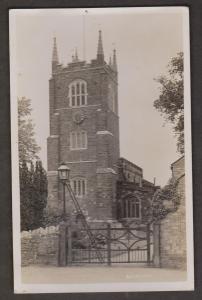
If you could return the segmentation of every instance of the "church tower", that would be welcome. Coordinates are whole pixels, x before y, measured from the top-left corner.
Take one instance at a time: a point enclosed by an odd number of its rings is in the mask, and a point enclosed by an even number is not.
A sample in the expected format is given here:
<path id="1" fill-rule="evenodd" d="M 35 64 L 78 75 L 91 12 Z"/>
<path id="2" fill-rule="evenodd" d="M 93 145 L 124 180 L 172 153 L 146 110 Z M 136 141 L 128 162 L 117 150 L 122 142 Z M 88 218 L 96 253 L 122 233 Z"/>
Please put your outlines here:
<path id="1" fill-rule="evenodd" d="M 61 65 L 59 62 L 56 39 L 54 38 L 52 62 L 52 76 L 49 81 L 49 103 L 50 125 L 50 135 L 47 140 L 48 154 L 48 201 L 47 210 L 50 215 L 60 215 L 62 211 L 62 190 L 58 180 L 57 170 L 61 162 L 65 162 L 71 170 L 70 175 L 71 185 L 74 192 L 85 215 L 91 220 L 99 219 L 103 220 L 116 218 L 116 198 L 117 162 L 119 158 L 119 127 L 118 104 L 118 78 L 116 56 L 115 49 L 108 65 L 105 61 L 102 37 L 102 31 L 99 32 L 96 58 L 89 63 L 85 61 L 80 60 L 76 49 L 71 62 L 66 66 Z M 73 213 L 74 209 L 70 198 L 67 192 L 67 213 Z"/>

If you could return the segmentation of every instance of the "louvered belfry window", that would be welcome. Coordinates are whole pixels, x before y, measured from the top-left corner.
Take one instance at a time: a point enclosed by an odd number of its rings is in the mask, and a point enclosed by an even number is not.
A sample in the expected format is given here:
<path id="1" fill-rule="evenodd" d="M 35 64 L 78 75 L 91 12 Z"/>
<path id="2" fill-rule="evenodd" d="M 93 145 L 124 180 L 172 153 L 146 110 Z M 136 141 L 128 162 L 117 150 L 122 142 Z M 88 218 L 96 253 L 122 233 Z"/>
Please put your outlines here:
<path id="1" fill-rule="evenodd" d="M 71 107 L 78 107 L 87 105 L 87 84 L 84 80 L 78 79 L 71 82 L 71 84 L 69 86 L 69 98 L 70 102 L 69 103 Z"/>
<path id="2" fill-rule="evenodd" d="M 70 133 L 70 146 L 71 150 L 87 149 L 87 132 L 85 131 L 74 131 Z"/>

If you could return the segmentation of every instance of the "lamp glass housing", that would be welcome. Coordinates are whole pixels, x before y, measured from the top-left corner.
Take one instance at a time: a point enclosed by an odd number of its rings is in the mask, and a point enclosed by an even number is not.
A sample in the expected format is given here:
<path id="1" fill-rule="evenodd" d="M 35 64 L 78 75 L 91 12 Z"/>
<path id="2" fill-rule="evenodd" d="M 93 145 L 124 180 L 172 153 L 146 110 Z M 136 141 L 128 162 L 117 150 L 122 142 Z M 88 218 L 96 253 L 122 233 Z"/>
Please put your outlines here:
<path id="1" fill-rule="evenodd" d="M 58 175 L 60 180 L 63 181 L 68 181 L 69 179 L 70 170 L 64 162 L 63 165 L 62 163 L 58 169 Z"/>

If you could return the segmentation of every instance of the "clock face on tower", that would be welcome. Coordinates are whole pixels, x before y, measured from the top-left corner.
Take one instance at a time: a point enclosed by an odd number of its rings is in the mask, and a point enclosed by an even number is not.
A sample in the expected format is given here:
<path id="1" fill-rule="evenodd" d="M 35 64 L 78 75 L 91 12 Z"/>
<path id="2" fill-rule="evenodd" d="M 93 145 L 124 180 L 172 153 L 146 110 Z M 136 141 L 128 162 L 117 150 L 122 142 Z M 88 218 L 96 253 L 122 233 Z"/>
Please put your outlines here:
<path id="1" fill-rule="evenodd" d="M 85 117 L 83 112 L 79 111 L 80 112 L 76 112 L 73 116 L 73 120 L 76 124 L 80 124 L 84 121 Z"/>

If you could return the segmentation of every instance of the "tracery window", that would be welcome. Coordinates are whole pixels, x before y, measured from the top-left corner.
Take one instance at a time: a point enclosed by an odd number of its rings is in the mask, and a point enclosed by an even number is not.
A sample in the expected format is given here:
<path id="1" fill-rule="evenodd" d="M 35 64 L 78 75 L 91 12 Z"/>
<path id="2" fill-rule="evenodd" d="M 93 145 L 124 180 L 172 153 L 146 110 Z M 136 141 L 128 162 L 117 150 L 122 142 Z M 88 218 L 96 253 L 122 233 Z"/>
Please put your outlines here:
<path id="1" fill-rule="evenodd" d="M 70 133 L 70 148 L 73 150 L 83 149 L 87 149 L 87 132 L 85 131 L 74 131 Z"/>
<path id="2" fill-rule="evenodd" d="M 86 195 L 86 190 L 87 192 L 86 185 L 86 179 L 81 177 L 81 179 L 79 176 L 78 178 L 74 178 L 70 180 L 71 187 L 73 191 L 76 196 L 80 196 L 81 197 Z"/>
<path id="3" fill-rule="evenodd" d="M 84 80 L 78 79 L 79 80 L 74 80 L 69 86 L 69 98 L 70 102 L 69 103 L 71 107 L 78 107 L 87 105 L 87 84 Z"/>
<path id="4" fill-rule="evenodd" d="M 138 218 L 138 220 L 141 216 L 141 207 L 140 200 L 136 197 L 130 197 L 123 199 L 122 206 L 122 213 L 121 211 L 122 218 Z"/>

